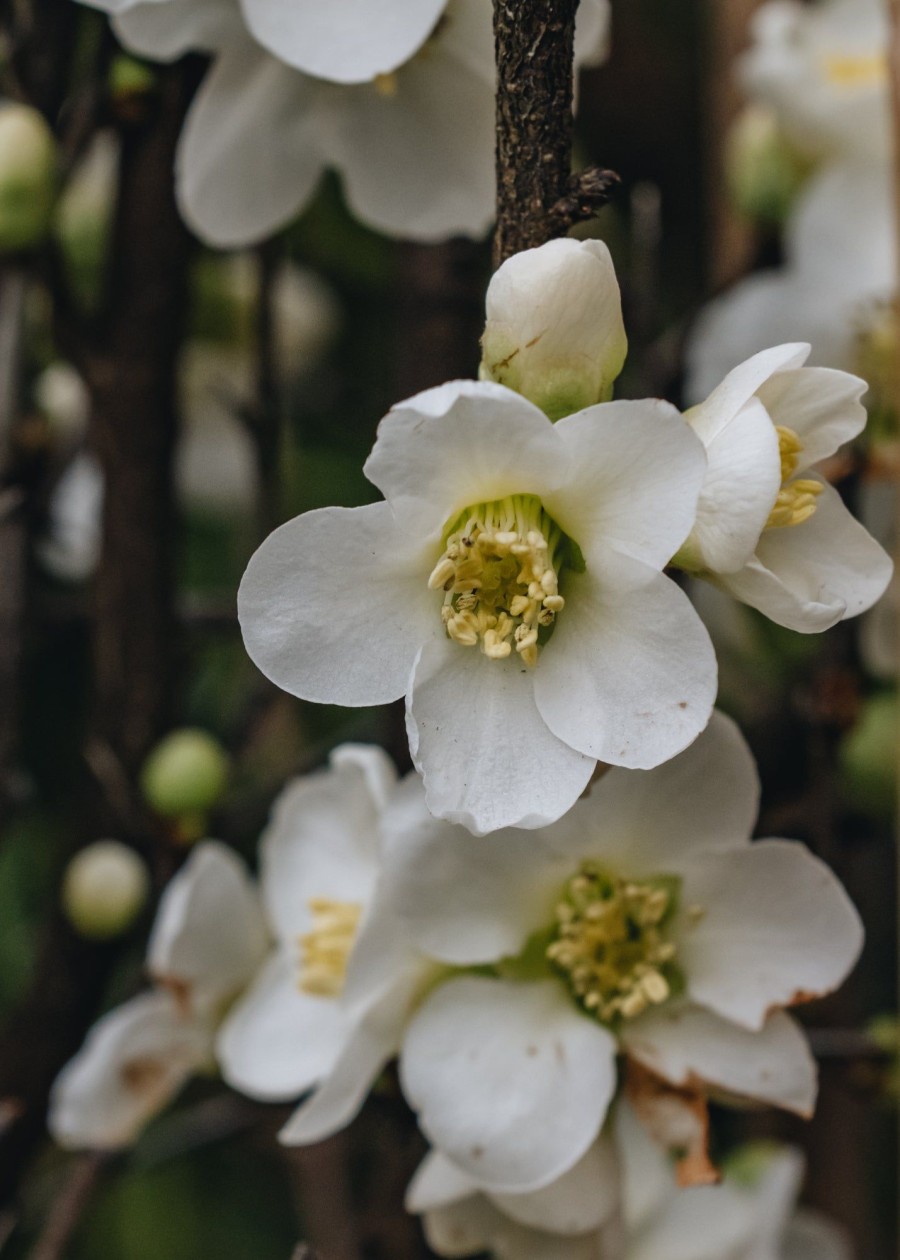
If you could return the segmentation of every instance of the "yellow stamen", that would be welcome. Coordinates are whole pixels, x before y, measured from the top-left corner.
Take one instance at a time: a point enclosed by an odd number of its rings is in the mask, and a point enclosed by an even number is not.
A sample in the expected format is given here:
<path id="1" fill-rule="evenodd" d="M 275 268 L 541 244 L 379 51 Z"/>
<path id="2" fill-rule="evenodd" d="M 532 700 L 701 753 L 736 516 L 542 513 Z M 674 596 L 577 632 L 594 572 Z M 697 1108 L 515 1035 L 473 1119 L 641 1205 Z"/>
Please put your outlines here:
<path id="1" fill-rule="evenodd" d="M 343 989 L 349 956 L 355 942 L 362 909 L 358 904 L 341 902 L 322 897 L 310 899 L 309 906 L 313 922 L 311 930 L 299 938 L 302 955 L 299 988 L 307 994 L 322 996 L 338 996 Z"/>
<path id="2" fill-rule="evenodd" d="M 505 499 L 468 508 L 447 528 L 445 550 L 429 576 L 428 588 L 445 592 L 441 614 L 448 636 L 463 647 L 479 646 L 489 659 L 502 660 L 516 652 L 527 666 L 537 663 L 539 627 L 549 628 L 566 603 L 559 591 L 559 578 L 566 539 L 534 495 L 514 495 Z"/>
<path id="3" fill-rule="evenodd" d="M 557 935 L 545 951 L 549 962 L 563 975 L 579 1003 L 603 1023 L 634 1018 L 652 1006 L 663 1004 L 671 995 L 676 946 L 665 937 L 665 923 L 674 907 L 675 891 L 656 883 L 627 882 L 605 874 L 593 863 L 585 862 L 565 887 L 564 898 L 556 908 Z"/>
<path id="4" fill-rule="evenodd" d="M 397 74 L 393 72 L 377 74 L 373 80 L 373 84 L 376 91 L 380 96 L 389 99 L 396 97 L 398 93 L 399 87 Z"/>
<path id="5" fill-rule="evenodd" d="M 797 468 L 803 445 L 796 432 L 784 426 L 775 426 L 778 434 L 782 484 L 766 524 L 766 528 L 783 528 L 799 525 L 811 517 L 816 509 L 816 500 L 823 490 L 822 484 L 814 479 L 791 479 Z"/>
<path id="6" fill-rule="evenodd" d="M 854 89 L 870 86 L 877 86 L 885 81 L 887 73 L 887 61 L 883 52 L 867 54 L 827 54 L 822 59 L 822 66 L 826 80 L 833 86 L 843 89 Z"/>

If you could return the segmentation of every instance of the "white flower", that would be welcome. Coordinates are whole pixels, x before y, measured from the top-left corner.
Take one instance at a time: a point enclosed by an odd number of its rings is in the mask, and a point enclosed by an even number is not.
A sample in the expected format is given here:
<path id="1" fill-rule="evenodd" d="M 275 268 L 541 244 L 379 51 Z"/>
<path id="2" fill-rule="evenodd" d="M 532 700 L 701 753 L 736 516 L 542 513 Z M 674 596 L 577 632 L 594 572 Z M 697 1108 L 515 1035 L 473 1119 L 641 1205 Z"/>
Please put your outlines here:
<path id="1" fill-rule="evenodd" d="M 369 0 L 340 0 L 337 6 L 269 0 L 176 0 L 132 5 L 121 0 L 96 0 L 98 6 L 113 12 L 116 34 L 135 53 L 166 61 L 192 49 L 213 53 L 214 63 L 191 108 L 179 145 L 177 191 L 184 218 L 203 239 L 223 247 L 260 241 L 296 216 L 312 197 L 325 167 L 339 171 L 350 208 L 361 220 L 389 234 L 425 240 L 486 232 L 494 213 L 494 71 L 490 0 L 379 0 L 377 18 Z M 580 65 L 589 63 L 605 40 L 608 0 L 584 0 L 579 21 Z"/>
<path id="2" fill-rule="evenodd" d="M 191 1075 L 213 1063 L 213 1035 L 226 1007 L 251 979 L 265 957 L 267 938 L 255 891 L 242 862 L 223 845 L 210 841 L 199 844 L 163 894 L 148 948 L 147 967 L 155 987 L 103 1016 L 90 1032 L 81 1050 L 59 1074 L 51 1094 L 48 1126 L 55 1139 L 66 1147 L 110 1149 L 126 1146 L 135 1141 L 144 1125 L 174 1097 Z"/>
<path id="3" fill-rule="evenodd" d="M 288 1123 L 285 1140 L 307 1140 L 298 1134 L 333 1132 L 352 1118 L 382 1066 L 396 1053 L 408 1009 L 428 967 L 403 940 L 395 916 L 387 913 L 378 892 L 381 820 L 390 801 L 398 808 L 395 771 L 386 755 L 376 747 L 346 745 L 334 751 L 329 768 L 295 781 L 280 795 L 261 843 L 261 893 L 276 946 L 250 988 L 227 1016 L 216 1046 L 224 1078 L 247 1095 L 264 1100 L 287 1100 L 322 1085 L 296 1121 Z M 410 786 L 417 795 L 422 791 L 415 780 Z"/>
<path id="4" fill-rule="evenodd" d="M 75 456 L 57 483 L 50 500 L 46 535 L 38 543 L 38 555 L 45 569 L 60 580 L 81 583 L 94 573 L 99 559 L 101 546 L 101 523 L 104 489 L 103 476 L 98 462 L 92 454 L 82 452 Z"/>
<path id="5" fill-rule="evenodd" d="M 859 400 L 867 385 L 862 380 L 834 369 L 802 367 L 810 347 L 790 344 L 762 352 L 732 371 L 707 400 L 687 413 L 686 420 L 707 448 L 708 473 L 700 496 L 695 527 L 675 563 L 712 580 L 780 624 L 801 632 L 819 631 L 867 609 L 883 594 L 891 575 L 892 563 L 882 548 L 848 512 L 837 493 L 812 467 L 862 430 L 867 416 Z"/>
<path id="6" fill-rule="evenodd" d="M 498 1194 L 484 1189 L 437 1150 L 429 1153 L 413 1180 L 407 1196 L 408 1209 L 421 1214 L 429 1246 L 440 1256 L 459 1257 L 487 1251 L 498 1260 L 600 1260 L 614 1251 L 605 1247 L 604 1232 L 617 1226 L 624 1230 L 624 1260 L 849 1260 L 849 1250 L 840 1231 L 815 1213 L 794 1210 L 802 1172 L 802 1156 L 791 1148 L 740 1151 L 722 1185 L 677 1189 L 669 1162 L 638 1124 L 626 1103 L 617 1107 L 614 1135 L 602 1138 L 563 1178 L 540 1190 L 524 1194 Z M 611 1223 L 621 1195 L 622 1220 Z"/>
<path id="7" fill-rule="evenodd" d="M 749 96 L 774 107 L 787 134 L 814 154 L 836 150 L 857 154 L 863 149 L 881 158 L 890 154 L 889 98 L 887 69 L 888 19 L 882 0 L 826 0 L 811 6 L 791 0 L 771 0 L 756 13 L 753 23 L 754 44 L 740 61 L 741 80 Z"/>
<path id="8" fill-rule="evenodd" d="M 483 1186 L 500 1192 L 544 1187 L 572 1166 L 597 1138 L 617 1084 L 617 1052 L 672 1086 L 770 1103 L 809 1116 L 815 1097 L 815 1069 L 803 1033 L 782 1008 L 830 991 L 842 981 L 858 955 L 863 936 L 858 916 L 832 872 L 797 842 L 748 840 L 756 813 L 757 786 L 752 757 L 733 723 L 717 714 L 707 731 L 681 756 L 649 773 L 612 769 L 555 825 L 539 833 L 503 829 L 484 842 L 431 817 L 410 815 L 388 840 L 384 879 L 411 937 L 429 957 L 470 971 L 440 983 L 419 1007 L 405 1034 L 400 1063 L 402 1087 L 428 1139 Z"/>
<path id="9" fill-rule="evenodd" d="M 482 340 L 481 378 L 508 386 L 537 405 L 553 420 L 611 398 L 613 383 L 621 371 L 627 351 L 619 287 L 608 248 L 602 241 L 561 239 L 515 254 L 504 262 L 491 279 L 486 296 L 487 321 Z"/>
<path id="10" fill-rule="evenodd" d="M 239 589 L 239 612 L 247 650 L 268 678 L 307 700 L 353 706 L 383 704 L 406 694 L 410 745 L 434 812 L 481 832 L 512 824 L 533 828 L 560 816 L 584 790 L 597 761 L 643 767 L 663 762 L 695 738 L 708 720 L 715 692 L 715 659 L 706 633 L 682 592 L 660 570 L 688 535 L 705 464 L 701 445 L 671 406 L 657 401 L 603 403 L 553 423 L 527 400 L 496 384 L 461 381 L 430 390 L 395 407 L 383 421 L 365 471 L 387 501 L 356 509 L 329 508 L 305 514 L 275 530 L 253 557 Z"/>

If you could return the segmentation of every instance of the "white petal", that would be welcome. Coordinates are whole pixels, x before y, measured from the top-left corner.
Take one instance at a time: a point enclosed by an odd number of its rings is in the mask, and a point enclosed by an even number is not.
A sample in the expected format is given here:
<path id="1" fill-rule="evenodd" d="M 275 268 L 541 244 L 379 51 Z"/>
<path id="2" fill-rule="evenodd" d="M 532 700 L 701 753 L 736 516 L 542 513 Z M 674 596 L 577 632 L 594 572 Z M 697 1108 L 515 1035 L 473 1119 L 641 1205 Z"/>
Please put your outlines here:
<path id="1" fill-rule="evenodd" d="M 399 529 L 385 502 L 359 508 L 325 508 L 292 519 L 270 535 L 252 557 L 239 588 L 238 609 L 245 645 L 257 665 L 272 681 L 293 694 L 317 702 L 356 706 L 386 703 L 404 694 L 417 648 L 440 622 L 440 601 L 426 586 L 436 558 L 431 550 Z"/>
<path id="2" fill-rule="evenodd" d="M 833 454 L 839 447 L 859 434 L 866 425 L 866 410 L 859 400 L 867 388 L 866 382 L 846 372 L 824 367 L 811 367 L 780 372 L 768 380 L 759 390 L 759 397 L 775 424 L 789 427 L 795 431 L 804 445 L 798 467 L 801 471 Z"/>
<path id="3" fill-rule="evenodd" d="M 181 1018 L 174 1000 L 166 993 L 153 992 L 142 995 L 113 1010 L 94 1025 L 79 1053 L 68 1063 L 57 1078 L 50 1097 L 48 1127 L 55 1140 L 65 1147 L 110 1149 L 126 1146 L 135 1141 L 144 1125 L 173 1098 L 190 1076 L 211 1058 L 211 1035 L 204 1023 Z"/>
<path id="4" fill-rule="evenodd" d="M 697 550 L 697 566 L 718 573 L 736 572 L 752 557 L 781 485 L 781 470 L 778 439 L 772 419 L 760 401 L 751 398 L 714 437 L 708 448 L 708 470 L 698 502 L 696 519 L 688 547 Z"/>
<path id="5" fill-rule="evenodd" d="M 745 1255 L 745 1250 L 752 1242 L 755 1222 L 752 1201 L 728 1185 L 700 1186 L 675 1191 L 662 1213 L 646 1225 L 629 1251 L 629 1260 L 734 1260 Z"/>
<path id="6" fill-rule="evenodd" d="M 230 43 L 208 73 L 192 105 L 181 135 L 176 164 L 178 201 L 185 220 L 202 240 L 220 248 L 260 242 L 297 215 L 316 187 L 324 165 L 321 142 L 324 125 L 316 83 L 249 43 Z"/>
<path id="7" fill-rule="evenodd" d="M 707 467 L 703 448 L 674 406 L 658 400 L 604 402 L 558 421 L 557 428 L 570 452 L 573 470 L 564 486 L 544 499 L 548 512 L 580 546 L 590 568 L 593 557 L 611 548 L 660 570 L 682 545 L 693 525 L 697 500 Z"/>
<path id="8" fill-rule="evenodd" d="M 892 292 L 896 252 L 893 206 L 892 163 L 851 156 L 843 161 L 824 163 L 808 183 L 786 225 L 785 250 L 796 272 L 814 274 L 829 285 L 835 299 L 850 295 L 860 298 L 887 300 Z M 857 208 L 851 224 L 845 214 L 849 197 Z"/>
<path id="9" fill-rule="evenodd" d="M 611 15 L 609 0 L 581 0 L 577 10 L 575 41 L 575 63 L 577 68 L 589 68 L 602 64 L 606 59 L 609 49 L 609 32 Z"/>
<path id="10" fill-rule="evenodd" d="M 824 483 L 813 516 L 798 526 L 766 530 L 758 546 L 756 559 L 739 572 L 718 578 L 719 584 L 737 598 L 755 608 L 780 625 L 804 633 L 817 632 L 868 609 L 882 595 L 890 580 L 893 563 L 881 547 L 849 513 L 835 490 Z"/>
<path id="11" fill-rule="evenodd" d="M 558 432 L 544 414 L 525 399 L 503 387 L 489 382 L 457 381 L 429 390 L 395 406 L 379 425 L 376 443 L 363 471 L 382 492 L 400 518 L 436 535 L 463 508 L 518 493 L 541 493 L 544 488 L 564 483 L 569 458 Z M 435 605 L 435 620 L 439 622 L 439 601 Z"/>
<path id="12" fill-rule="evenodd" d="M 495 1257 L 494 1245 L 499 1234 L 503 1233 L 506 1226 L 502 1213 L 482 1195 L 476 1193 L 458 1202 L 429 1209 L 423 1217 L 422 1225 L 429 1248 L 439 1256 L 450 1258 L 473 1256 L 491 1249 Z"/>
<path id="13" fill-rule="evenodd" d="M 117 36 L 126 48 L 138 55 L 165 62 L 172 61 L 191 51 L 214 51 L 226 44 L 245 41 L 242 23 L 236 10 L 218 0 L 182 0 L 177 4 L 155 1 L 148 3 L 101 6 L 117 12 L 112 24 Z"/>
<path id="14" fill-rule="evenodd" d="M 307 2 L 295 3 L 283 0 L 241 0 L 248 27 L 254 36 L 277 57 L 307 74 L 343 83 L 362 82 L 393 70 L 417 51 L 429 36 L 447 0 L 330 0 L 327 6 Z"/>
<path id="15" fill-rule="evenodd" d="M 523 1226 L 560 1235 L 575 1235 L 598 1229 L 612 1216 L 619 1204 L 619 1170 L 615 1151 L 608 1139 L 602 1138 L 591 1146 L 582 1158 L 557 1180 L 542 1188 L 523 1194 L 493 1192 L 488 1196 L 508 1216 Z"/>
<path id="16" fill-rule="evenodd" d="M 424 776 L 428 805 L 433 814 L 462 824 L 478 835 L 509 826 L 533 828 L 557 819 L 574 803 L 589 781 L 595 762 L 553 735 L 535 706 L 534 681 L 543 661 L 533 673 L 516 659 L 491 660 L 476 648 L 463 647 L 443 636 L 426 643 L 416 664 L 408 706 L 411 750 L 417 766 Z"/>
<path id="17" fill-rule="evenodd" d="M 714 389 L 705 402 L 691 409 L 689 418 L 691 426 L 707 447 L 774 373 L 801 366 L 808 356 L 810 349 L 809 345 L 801 343 L 789 343 L 759 352 L 729 372 L 723 381 Z"/>
<path id="18" fill-rule="evenodd" d="M 226 1082 L 243 1093 L 264 1101 L 286 1101 L 297 1097 L 324 1078 L 332 1068 L 347 1038 L 346 1016 L 336 997 L 306 995 L 299 987 L 299 950 L 295 956 L 285 949 L 272 956 L 246 994 L 229 1013 L 217 1039 L 216 1052 Z"/>
<path id="19" fill-rule="evenodd" d="M 440 1151 L 433 1149 L 426 1155 L 410 1182 L 405 1198 L 405 1209 L 411 1213 L 419 1213 L 454 1203 L 478 1193 L 478 1182 L 459 1168 Z"/>
<path id="20" fill-rule="evenodd" d="M 614 1137 L 620 1160 L 622 1183 L 622 1207 L 625 1226 L 630 1233 L 636 1236 L 647 1221 L 659 1213 L 675 1191 L 675 1171 L 665 1148 L 652 1137 L 637 1117 L 627 1098 L 623 1097 L 617 1102 L 614 1113 Z"/>
<path id="21" fill-rule="evenodd" d="M 797 1212 L 785 1232 L 780 1260 L 852 1260 L 853 1250 L 845 1233 L 837 1224 L 818 1213 L 804 1209 Z"/>
<path id="22" fill-rule="evenodd" d="M 414 820 L 389 836 L 385 860 L 385 885 L 390 891 L 397 911 L 418 945 L 427 955 L 460 966 L 493 961 L 518 954 L 531 934 L 552 920 L 561 885 L 570 873 L 568 857 L 555 856 L 535 832 L 509 829 L 475 837 L 466 830 L 430 816 Z"/>
<path id="23" fill-rule="evenodd" d="M 359 765 L 339 758 L 337 764 L 291 782 L 274 802 L 271 821 L 260 839 L 262 896 L 274 931 L 284 943 L 294 943 L 310 926 L 309 900 L 321 897 L 367 907 L 372 899 L 378 868 L 378 802 L 373 799 L 364 771 Z"/>
<path id="24" fill-rule="evenodd" d="M 417 1111 L 423 1132 L 466 1172 L 492 1191 L 523 1191 L 539 1188 L 559 1177 L 581 1157 L 598 1135 L 615 1085 L 615 1042 L 606 1030 L 580 1013 L 561 986 L 553 981 L 517 984 L 466 976 L 440 985 L 420 1008 L 407 1031 L 401 1058 L 401 1079 L 406 1096 Z"/>
<path id="25" fill-rule="evenodd" d="M 210 1008 L 237 994 L 252 978 L 268 952 L 268 938 L 257 893 L 244 864 L 230 848 L 213 840 L 200 843 L 164 891 L 148 946 L 147 968 L 157 983 L 170 985 L 185 1008 Z"/>
<path id="26" fill-rule="evenodd" d="M 458 55 L 455 41 L 449 38 L 459 14 L 454 8 L 447 15 L 447 34 L 440 33 L 420 54 L 399 69 L 385 92 L 369 84 L 348 90 L 333 112 L 328 158 L 341 173 L 349 206 L 362 221 L 393 236 L 429 242 L 460 234 L 482 237 L 494 217 L 494 166 L 493 155 L 494 101 L 493 76 L 485 77 L 478 63 L 485 53 Z M 492 42 L 487 38 L 483 50 L 489 54 Z M 481 5 L 483 15 L 489 18 L 490 11 Z"/>
<path id="27" fill-rule="evenodd" d="M 824 995 L 841 984 L 858 957 L 863 941 L 862 923 L 848 896 L 830 869 L 799 844 L 770 839 L 737 851 L 698 854 L 680 867 L 682 916 L 677 930 L 679 963 L 684 969 L 691 999 L 750 1029 L 761 1029 L 770 1010 Z M 693 920 L 689 912 L 694 907 L 702 907 L 702 918 Z"/>
<path id="28" fill-rule="evenodd" d="M 758 812 L 759 786 L 754 759 L 734 721 L 717 711 L 706 730 L 680 755 L 648 772 L 611 768 L 561 820 L 534 838 L 546 841 L 572 864 L 590 856 L 632 877 L 677 872 L 692 853 L 740 849 L 746 847 Z"/>
<path id="29" fill-rule="evenodd" d="M 534 695 L 540 715 L 557 737 L 580 752 L 610 764 L 648 769 L 672 757 L 692 742 L 707 724 L 715 697 L 717 672 L 714 652 L 705 628 L 684 593 L 668 578 L 623 557 L 614 571 L 610 565 L 601 573 L 568 574 L 563 589 L 567 603 L 534 671 Z"/>
<path id="30" fill-rule="evenodd" d="M 778 1106 L 807 1118 L 812 1114 L 816 1095 L 816 1067 L 805 1037 L 796 1022 L 782 1012 L 772 1013 L 761 1032 L 750 1032 L 700 1008 L 687 1005 L 672 1005 L 640 1017 L 623 1028 L 621 1038 L 629 1055 L 662 1078 L 679 1087 L 694 1087 L 699 1083 L 741 1098 Z"/>

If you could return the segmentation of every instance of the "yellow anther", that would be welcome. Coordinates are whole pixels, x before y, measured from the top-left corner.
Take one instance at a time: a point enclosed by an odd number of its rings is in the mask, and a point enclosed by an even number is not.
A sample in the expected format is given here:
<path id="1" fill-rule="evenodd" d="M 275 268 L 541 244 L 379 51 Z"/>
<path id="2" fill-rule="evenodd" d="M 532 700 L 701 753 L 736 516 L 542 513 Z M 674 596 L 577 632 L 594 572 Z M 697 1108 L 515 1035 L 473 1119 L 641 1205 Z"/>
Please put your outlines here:
<path id="1" fill-rule="evenodd" d="M 450 638 L 464 647 L 479 645 L 489 659 L 502 660 L 510 656 L 514 647 L 526 665 L 535 665 L 539 653 L 538 626 L 549 629 L 566 602 L 559 592 L 559 573 L 566 540 L 534 495 L 514 495 L 502 500 L 470 507 L 448 526 L 444 551 L 429 577 L 428 588 L 445 592 L 441 616 Z"/>
<path id="2" fill-rule="evenodd" d="M 665 924 L 674 909 L 674 891 L 657 883 L 626 882 L 608 875 L 589 861 L 567 883 L 565 899 L 556 907 L 556 937 L 546 949 L 547 960 L 562 974 L 579 1003 L 604 1023 L 633 1018 L 649 1008 L 667 1001 L 672 992 L 671 978 L 664 969 L 673 967 L 676 951 L 675 943 L 665 938 Z"/>
<path id="3" fill-rule="evenodd" d="M 310 899 L 309 906 L 312 918 L 312 929 L 300 938 L 301 956 L 300 987 L 303 992 L 319 996 L 338 996 L 343 988 L 350 954 L 356 939 L 362 909 L 358 904 L 341 902 L 324 897 Z"/>
<path id="4" fill-rule="evenodd" d="M 867 54 L 826 54 L 822 59 L 823 72 L 828 82 L 837 88 L 852 89 L 879 85 L 886 79 L 887 69 L 887 61 L 883 52 Z"/>
<path id="5" fill-rule="evenodd" d="M 816 509 L 816 501 L 823 489 L 822 483 L 812 479 L 790 479 L 796 471 L 803 445 L 796 432 L 784 426 L 775 426 L 778 434 L 782 484 L 766 524 L 766 528 L 784 528 L 799 525 L 812 516 Z"/>
<path id="6" fill-rule="evenodd" d="M 398 76 L 394 73 L 380 73 L 375 76 L 373 80 L 373 84 L 377 93 L 381 96 L 387 98 L 391 98 L 396 97 L 399 87 Z"/>

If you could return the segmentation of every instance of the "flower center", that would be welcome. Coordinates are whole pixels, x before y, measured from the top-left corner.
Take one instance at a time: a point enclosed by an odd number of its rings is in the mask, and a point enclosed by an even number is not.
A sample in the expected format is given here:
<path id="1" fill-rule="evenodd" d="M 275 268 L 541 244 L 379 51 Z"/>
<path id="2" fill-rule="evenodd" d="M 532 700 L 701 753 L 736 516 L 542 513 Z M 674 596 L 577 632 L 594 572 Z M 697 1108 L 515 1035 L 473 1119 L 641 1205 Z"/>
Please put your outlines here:
<path id="1" fill-rule="evenodd" d="M 345 983 L 349 957 L 356 939 L 362 908 L 359 904 L 342 902 L 323 897 L 310 899 L 309 906 L 313 921 L 311 930 L 300 937 L 301 959 L 299 988 L 305 993 L 318 996 L 339 996 Z"/>
<path id="2" fill-rule="evenodd" d="M 816 500 L 824 487 L 815 479 L 802 479 L 790 480 L 795 472 L 803 446 L 797 434 L 791 429 L 780 425 L 775 427 L 778 434 L 782 484 L 766 524 L 766 528 L 780 528 L 796 526 L 810 518 L 816 510 Z"/>
<path id="3" fill-rule="evenodd" d="M 822 57 L 823 72 L 828 83 L 839 89 L 856 89 L 868 86 L 878 86 L 886 79 L 887 67 L 886 58 L 882 52 L 867 54 L 829 54 Z"/>
<path id="4" fill-rule="evenodd" d="M 563 976 L 580 1005 L 604 1024 L 634 1018 L 650 1007 L 664 1003 L 680 984 L 680 975 L 674 963 L 676 944 L 666 939 L 665 928 L 676 907 L 678 882 L 669 876 L 637 883 L 610 876 L 593 862 L 583 862 L 576 875 L 569 880 L 556 910 L 557 923 L 554 937 L 545 954 L 554 969 Z"/>
<path id="5" fill-rule="evenodd" d="M 559 592 L 559 577 L 564 567 L 571 564 L 571 544 L 534 495 L 516 495 L 465 509 L 445 530 L 446 548 L 428 580 L 429 589 L 444 591 L 441 615 L 449 637 L 464 647 L 480 646 L 486 657 L 499 660 L 510 656 L 514 648 L 528 666 L 536 664 L 540 640 L 545 638 L 566 601 Z"/>

